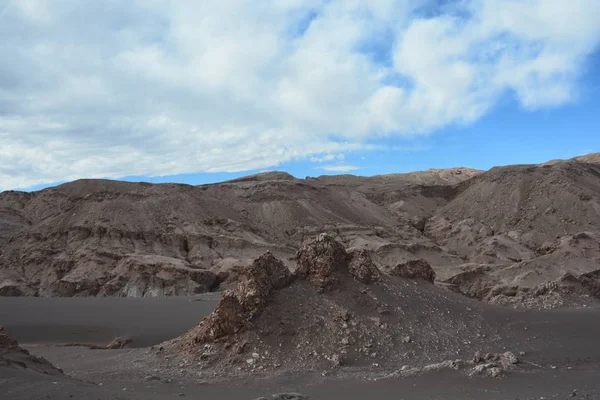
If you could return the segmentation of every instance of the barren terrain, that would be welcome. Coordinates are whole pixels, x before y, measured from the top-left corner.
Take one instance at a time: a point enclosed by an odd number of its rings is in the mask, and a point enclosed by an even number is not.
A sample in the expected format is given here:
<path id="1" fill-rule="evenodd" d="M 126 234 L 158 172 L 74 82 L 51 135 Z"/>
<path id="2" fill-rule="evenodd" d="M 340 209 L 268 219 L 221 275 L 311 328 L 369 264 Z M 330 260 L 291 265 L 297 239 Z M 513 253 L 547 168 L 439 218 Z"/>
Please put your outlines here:
<path id="1" fill-rule="evenodd" d="M 82 180 L 31 193 L 0 192 L 0 296 L 0 389 L 7 399 L 160 399 L 178 397 L 252 399 L 277 393 L 304 393 L 277 399 L 328 398 L 502 399 L 577 398 L 599 399 L 600 348 L 596 344 L 600 331 L 600 166 L 597 154 L 570 160 L 554 160 L 543 164 L 499 167 L 485 172 L 462 168 L 368 177 L 346 175 L 299 179 L 278 171 L 216 184 L 195 186 Z"/>
<path id="2" fill-rule="evenodd" d="M 7 296 L 121 296 L 130 297 L 188 295 L 227 288 L 234 281 L 238 270 L 268 250 L 283 261 L 292 271 L 295 267 L 294 254 L 304 242 L 325 231 L 346 247 L 368 250 L 377 268 L 385 274 L 398 263 L 421 259 L 427 261 L 437 274 L 436 284 L 485 301 L 525 308 L 549 308 L 589 304 L 600 290 L 598 283 L 600 252 L 600 166 L 597 154 L 566 161 L 556 160 L 545 164 L 500 167 L 484 172 L 463 168 L 369 177 L 347 175 L 297 179 L 285 173 L 269 172 L 218 184 L 194 186 L 167 184 L 158 185 L 85 179 L 32 193 L 8 192 L 0 193 L 0 294 Z"/>

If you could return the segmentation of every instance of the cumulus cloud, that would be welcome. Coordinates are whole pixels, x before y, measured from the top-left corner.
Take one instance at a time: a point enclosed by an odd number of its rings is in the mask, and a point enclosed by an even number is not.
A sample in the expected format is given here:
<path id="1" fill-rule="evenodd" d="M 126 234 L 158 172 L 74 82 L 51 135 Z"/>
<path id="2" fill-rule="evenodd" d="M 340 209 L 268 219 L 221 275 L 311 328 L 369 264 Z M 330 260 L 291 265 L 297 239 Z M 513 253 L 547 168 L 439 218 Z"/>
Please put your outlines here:
<path id="1" fill-rule="evenodd" d="M 0 7 L 0 180 L 0 190 L 85 177 L 114 177 L 220 171 L 232 172 L 269 168 L 290 160 L 335 161 L 330 155 L 371 148 L 378 138 L 427 133 L 454 123 L 472 123 L 490 110 L 502 95 L 511 94 L 524 109 L 559 106 L 577 99 L 580 73 L 600 42 L 600 3 L 596 0 L 459 0 L 440 3 L 435 0 L 268 0 L 257 2 L 241 0 L 171 1 L 165 0 L 82 2 L 74 0 L 7 0 Z"/>

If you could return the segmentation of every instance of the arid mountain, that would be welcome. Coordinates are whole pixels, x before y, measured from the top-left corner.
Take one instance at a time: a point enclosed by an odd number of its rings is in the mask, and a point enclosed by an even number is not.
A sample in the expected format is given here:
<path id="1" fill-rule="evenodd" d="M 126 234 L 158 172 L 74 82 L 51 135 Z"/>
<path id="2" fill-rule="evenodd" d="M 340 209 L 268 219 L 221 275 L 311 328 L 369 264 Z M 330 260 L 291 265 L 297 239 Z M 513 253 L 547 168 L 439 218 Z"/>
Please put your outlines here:
<path id="1" fill-rule="evenodd" d="M 380 271 L 387 275 L 399 264 L 423 258 L 436 272 L 438 284 L 487 301 L 545 307 L 568 303 L 572 293 L 578 300 L 595 291 L 595 271 L 600 269 L 600 167 L 597 154 L 576 159 L 536 165 L 500 167 L 484 172 L 463 168 L 366 177 L 344 175 L 299 179 L 282 172 L 269 172 L 217 184 L 194 186 L 167 184 L 160 185 L 100 180 L 81 180 L 32 193 L 0 192 L 0 295 L 79 296 L 153 296 L 191 294 L 231 286 L 239 269 L 269 250 L 292 270 L 296 269 L 295 253 L 304 242 L 322 233 L 329 233 L 347 249 L 366 249 Z M 543 293 L 541 302 L 533 293 Z"/>
<path id="2" fill-rule="evenodd" d="M 440 246 L 461 256 L 467 263 L 462 266 L 449 268 L 440 274 L 468 294 L 489 300 L 498 295 L 498 302 L 521 301 L 522 290 L 537 292 L 558 286 L 570 292 L 581 286 L 581 282 L 570 281 L 600 268 L 600 165 L 586 162 L 565 161 L 550 164 L 515 166 L 495 168 L 459 185 L 460 194 L 438 210 L 427 222 L 425 234 Z"/>
<path id="3" fill-rule="evenodd" d="M 426 218 L 456 194 L 449 184 L 471 176 L 477 171 L 462 169 L 364 178 L 349 176 L 297 179 L 285 173 L 270 172 L 213 185 L 192 186 L 168 184 L 160 185 L 97 180 L 81 180 L 33 193 L 5 192 L 0 195 L 0 266 L 0 293 L 4 295 L 79 296 L 111 295 L 130 296 L 185 294 L 205 291 L 215 287 L 231 267 L 246 264 L 268 250 L 285 260 L 293 255 L 303 240 L 324 231 L 333 233 L 349 246 L 383 244 L 393 246 L 382 251 L 383 260 L 413 245 L 444 253 L 410 224 L 422 224 Z"/>

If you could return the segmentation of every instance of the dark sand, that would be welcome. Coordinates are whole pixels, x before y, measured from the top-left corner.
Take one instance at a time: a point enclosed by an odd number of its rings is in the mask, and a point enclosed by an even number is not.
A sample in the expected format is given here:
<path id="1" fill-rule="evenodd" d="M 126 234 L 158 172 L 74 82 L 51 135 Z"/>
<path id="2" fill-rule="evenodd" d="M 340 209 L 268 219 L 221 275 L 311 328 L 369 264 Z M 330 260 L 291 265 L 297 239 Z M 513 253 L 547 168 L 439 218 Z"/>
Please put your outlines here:
<path id="1" fill-rule="evenodd" d="M 212 293 L 194 297 L 136 298 L 46 298 L 24 297 L 0 297 L 0 326 L 4 326 L 9 333 L 21 343 L 27 344 L 42 343 L 76 343 L 107 344 L 117 337 L 132 339 L 131 347 L 147 347 L 173 338 L 187 331 L 213 310 L 218 300 L 218 294 Z"/>
<path id="2" fill-rule="evenodd" d="M 55 346 L 59 343 L 78 342 L 106 344 L 116 336 L 133 337 L 135 347 L 148 346 L 176 336 L 193 326 L 214 307 L 216 298 L 208 294 L 203 300 L 190 302 L 188 298 L 132 299 L 104 298 L 0 298 L 0 324 L 34 354 L 44 356 L 68 374 L 82 380 L 46 376 L 28 370 L 0 367 L 0 399 L 147 399 L 152 400 L 177 398 L 180 393 L 191 399 L 251 399 L 282 391 L 297 391 L 310 395 L 312 399 L 481 399 L 565 399 L 569 398 L 600 399 L 600 309 L 559 310 L 542 312 L 522 312 L 494 307 L 487 309 L 486 319 L 503 322 L 503 328 L 498 332 L 504 339 L 495 345 L 517 352 L 523 351 L 527 353 L 518 369 L 501 379 L 468 378 L 455 371 L 446 371 L 407 378 L 372 381 L 326 381 L 310 376 L 300 378 L 280 377 L 275 380 L 257 378 L 225 383 L 203 385 L 186 382 L 165 383 L 128 380 L 126 376 L 115 378 L 98 372 L 118 363 L 119 356 L 129 352 L 146 352 L 143 348 L 107 351 Z M 577 397 L 570 397 L 575 388 Z M 499 351 L 503 349 L 495 348 L 488 351 Z"/>

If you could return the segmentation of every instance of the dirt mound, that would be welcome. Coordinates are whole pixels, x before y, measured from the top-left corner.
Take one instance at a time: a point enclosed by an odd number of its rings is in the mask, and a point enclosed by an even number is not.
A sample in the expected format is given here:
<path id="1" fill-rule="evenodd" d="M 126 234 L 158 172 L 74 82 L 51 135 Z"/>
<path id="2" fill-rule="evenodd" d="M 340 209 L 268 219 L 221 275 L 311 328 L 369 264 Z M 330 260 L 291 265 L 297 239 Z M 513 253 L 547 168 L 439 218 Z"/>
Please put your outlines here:
<path id="1" fill-rule="evenodd" d="M 235 290 L 225 292 L 216 310 L 185 335 L 163 345 L 154 361 L 162 368 L 192 365 L 207 374 L 243 374 L 271 371 L 276 373 L 293 370 L 330 370 L 343 366 L 348 368 L 369 366 L 394 369 L 410 360 L 426 362 L 468 351 L 473 343 L 483 343 L 483 339 L 494 327 L 484 325 L 477 304 L 425 282 L 375 273 L 367 252 L 346 252 L 341 244 L 328 235 L 319 235 L 316 239 L 305 244 L 297 253 L 298 269 L 292 276 L 288 275 L 282 263 L 269 254 L 258 259 L 242 273 Z"/>
<path id="2" fill-rule="evenodd" d="M 40 373 L 52 375 L 62 375 L 62 371 L 56 368 L 44 358 L 31 355 L 28 351 L 19 347 L 18 342 L 10 337 L 0 325 L 0 367 L 18 368 L 29 369 Z"/>

